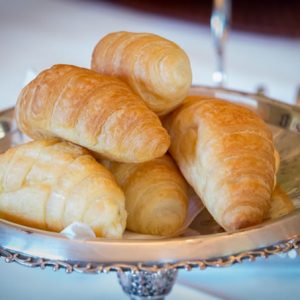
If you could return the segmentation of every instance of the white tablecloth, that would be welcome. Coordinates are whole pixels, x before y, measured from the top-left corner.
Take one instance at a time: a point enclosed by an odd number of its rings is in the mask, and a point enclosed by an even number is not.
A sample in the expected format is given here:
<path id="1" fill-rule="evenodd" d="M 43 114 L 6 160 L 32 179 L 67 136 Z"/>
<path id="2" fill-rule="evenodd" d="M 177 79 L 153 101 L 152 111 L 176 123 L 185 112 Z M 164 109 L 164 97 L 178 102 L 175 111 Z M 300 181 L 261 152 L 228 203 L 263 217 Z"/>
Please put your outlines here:
<path id="1" fill-rule="evenodd" d="M 101 37 L 110 32 L 120 30 L 154 32 L 177 42 L 189 55 L 192 66 L 194 83 L 212 85 L 211 75 L 214 69 L 214 56 L 210 34 L 208 26 L 201 26 L 195 24 L 138 12 L 98 1 L 54 0 L 29 0 L 25 1 L 9 0 L 0 0 L 0 61 L 1 107 L 6 107 L 14 104 L 25 77 L 27 70 L 31 68 L 38 71 L 57 63 L 66 63 L 89 67 L 92 49 Z M 270 96 L 292 103 L 296 95 L 296 89 L 300 84 L 300 40 L 292 40 L 232 32 L 229 37 L 227 51 L 227 60 L 226 65 L 229 79 L 228 86 L 243 90 L 254 91 L 258 85 L 262 84 L 266 85 Z"/>
<path id="2" fill-rule="evenodd" d="M 193 82 L 206 85 L 212 85 L 211 75 L 214 69 L 214 55 L 208 27 L 130 10 L 99 1 L 49 0 L 6 1 L 0 0 L 0 81 L 1 85 L 0 110 L 14 105 L 28 70 L 39 71 L 57 63 L 66 63 L 89 67 L 92 49 L 98 40 L 107 33 L 120 30 L 154 32 L 177 42 L 190 56 L 193 72 Z M 209 269 L 204 271 L 180 272 L 178 280 L 186 286 L 177 285 L 170 299 L 296 299 L 300 296 L 300 259 L 293 260 L 275 257 L 268 260 L 242 264 L 223 269 Z M 228 41 L 226 66 L 229 78 L 228 87 L 242 90 L 253 91 L 261 84 L 266 85 L 268 95 L 290 103 L 295 101 L 296 89 L 300 84 L 300 41 L 232 32 Z M 51 270 L 28 269 L 14 264 L 6 264 L 1 260 L 0 267 L 0 299 L 122 299 L 123 295 L 115 278 L 115 274 L 94 276 L 74 274 L 68 275 L 63 272 L 56 273 Z M 195 296 L 195 290 L 187 290 L 186 285 L 203 290 Z M 208 293 L 212 296 L 204 295 L 203 291 Z"/>
<path id="3" fill-rule="evenodd" d="M 255 262 L 247 262 L 229 267 L 221 268 L 209 268 L 205 270 L 180 271 L 178 276 L 177 283 L 170 295 L 167 299 L 172 300 L 200 300 L 216 300 L 220 299 L 229 300 L 246 300 L 259 299 L 266 300 L 299 299 L 300 287 L 300 259 L 293 260 L 279 257 L 270 257 L 266 260 L 262 258 Z M 108 299 L 112 300 L 127 299 L 117 281 L 117 277 L 115 273 L 96 275 L 67 274 L 62 270 L 55 272 L 50 269 L 43 270 L 39 269 L 32 269 L 17 265 L 12 263 L 8 264 L 0 262 L 0 299 L 7 300 L 27 299 L 34 300 L 42 299 L 47 300 L 58 299 L 56 300 L 70 299 L 74 300 L 93 299 Z"/>

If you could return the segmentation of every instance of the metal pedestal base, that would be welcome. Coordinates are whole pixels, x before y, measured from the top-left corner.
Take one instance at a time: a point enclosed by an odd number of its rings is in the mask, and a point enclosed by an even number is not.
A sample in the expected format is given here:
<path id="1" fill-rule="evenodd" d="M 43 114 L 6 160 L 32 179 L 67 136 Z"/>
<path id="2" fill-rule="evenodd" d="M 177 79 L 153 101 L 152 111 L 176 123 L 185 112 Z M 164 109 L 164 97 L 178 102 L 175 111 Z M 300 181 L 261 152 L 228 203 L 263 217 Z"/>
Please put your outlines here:
<path id="1" fill-rule="evenodd" d="M 144 299 L 159 300 L 163 299 L 168 294 L 169 294 L 175 282 L 177 274 L 177 269 L 171 269 L 169 270 L 160 270 L 156 272 L 141 271 L 137 272 L 133 272 L 129 271 L 123 272 L 118 273 L 118 278 L 124 292 L 129 295 L 131 299 Z"/>

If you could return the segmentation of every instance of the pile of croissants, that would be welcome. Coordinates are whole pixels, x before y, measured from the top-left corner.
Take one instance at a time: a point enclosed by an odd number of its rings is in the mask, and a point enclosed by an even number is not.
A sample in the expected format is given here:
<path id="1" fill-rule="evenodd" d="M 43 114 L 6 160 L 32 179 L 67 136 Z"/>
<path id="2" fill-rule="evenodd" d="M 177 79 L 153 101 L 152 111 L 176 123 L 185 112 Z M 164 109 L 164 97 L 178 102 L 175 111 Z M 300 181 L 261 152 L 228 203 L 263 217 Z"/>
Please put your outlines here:
<path id="1" fill-rule="evenodd" d="M 186 218 L 189 198 L 188 191 L 190 185 L 201 199 L 215 220 L 226 230 L 230 231 L 261 223 L 269 213 L 279 160 L 273 141 L 272 134 L 266 124 L 251 110 L 226 101 L 202 96 L 188 96 L 192 80 L 190 62 L 184 51 L 174 43 L 157 35 L 146 33 L 114 32 L 101 39 L 94 49 L 92 56 L 91 70 L 70 65 L 56 65 L 42 72 L 21 91 L 15 110 L 15 116 L 19 129 L 34 141 L 11 148 L 0 156 L 0 217 L 25 225 L 58 232 L 75 221 L 83 222 L 90 226 L 98 237 L 120 238 L 126 228 L 131 231 L 146 234 L 169 236 L 177 232 Z"/>

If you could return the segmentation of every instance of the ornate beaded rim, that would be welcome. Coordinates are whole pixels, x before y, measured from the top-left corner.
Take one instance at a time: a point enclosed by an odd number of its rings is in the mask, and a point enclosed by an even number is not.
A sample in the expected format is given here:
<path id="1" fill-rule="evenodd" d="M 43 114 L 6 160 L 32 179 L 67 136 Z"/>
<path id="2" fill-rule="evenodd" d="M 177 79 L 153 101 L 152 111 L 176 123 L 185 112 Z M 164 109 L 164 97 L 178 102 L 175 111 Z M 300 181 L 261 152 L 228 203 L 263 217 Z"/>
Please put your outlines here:
<path id="1" fill-rule="evenodd" d="M 289 239 L 282 241 L 270 246 L 254 250 L 247 251 L 232 255 L 211 259 L 187 260 L 174 263 L 156 264 L 148 265 L 139 263 L 135 264 L 128 264 L 114 263 L 110 264 L 88 263 L 83 265 L 77 262 L 70 262 L 55 260 L 51 260 L 43 258 L 31 256 L 0 247 L 0 257 L 4 258 L 5 262 L 9 263 L 14 262 L 27 267 L 39 267 L 43 269 L 50 266 L 55 271 L 63 268 L 68 273 L 76 272 L 81 273 L 93 274 L 108 273 L 113 271 L 120 273 L 129 271 L 134 273 L 142 271 L 149 272 L 157 272 L 169 270 L 180 269 L 190 270 L 196 268 L 203 270 L 209 267 L 225 267 L 230 266 L 236 263 L 240 263 L 246 260 L 252 261 L 260 257 L 265 258 L 275 254 L 286 253 L 291 250 L 299 248 L 300 242 L 300 235 L 297 235 Z"/>

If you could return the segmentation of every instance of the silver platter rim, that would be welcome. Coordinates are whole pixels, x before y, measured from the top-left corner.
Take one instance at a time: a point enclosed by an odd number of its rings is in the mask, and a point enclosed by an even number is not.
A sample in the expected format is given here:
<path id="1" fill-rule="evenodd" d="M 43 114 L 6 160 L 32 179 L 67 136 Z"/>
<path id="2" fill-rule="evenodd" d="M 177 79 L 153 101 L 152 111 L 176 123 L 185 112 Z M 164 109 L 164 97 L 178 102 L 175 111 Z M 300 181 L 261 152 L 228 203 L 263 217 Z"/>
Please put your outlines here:
<path id="1" fill-rule="evenodd" d="M 205 235 L 154 240 L 113 240 L 107 239 L 85 240 L 75 240 L 69 239 L 57 233 L 49 232 L 12 223 L 4 220 L 0 220 L 0 252 L 0 256 L 8 257 L 22 255 L 28 258 L 40 258 L 49 262 L 78 262 L 82 264 L 95 263 L 108 266 L 114 266 L 122 263 L 134 267 L 141 264 L 149 265 L 180 266 L 193 262 L 200 262 L 227 257 L 234 257 L 243 254 L 247 257 L 256 250 L 263 256 L 272 251 L 267 247 L 278 245 L 274 253 L 285 251 L 280 245 L 291 245 L 288 249 L 297 247 L 299 243 L 300 229 L 300 208 L 291 213 L 275 220 L 271 220 L 250 228 L 233 232 Z M 266 108 L 275 108 L 283 113 L 300 114 L 300 109 L 295 106 L 279 102 L 264 96 L 220 88 L 193 86 L 191 90 L 192 93 L 217 96 L 222 95 L 226 98 L 230 95 L 252 99 Z M 280 124 L 276 124 L 294 132 L 294 127 L 290 129 L 289 124 Z M 11 113 L 11 109 L 3 111 L 3 113 Z M 272 124 L 281 120 L 270 120 Z"/>

